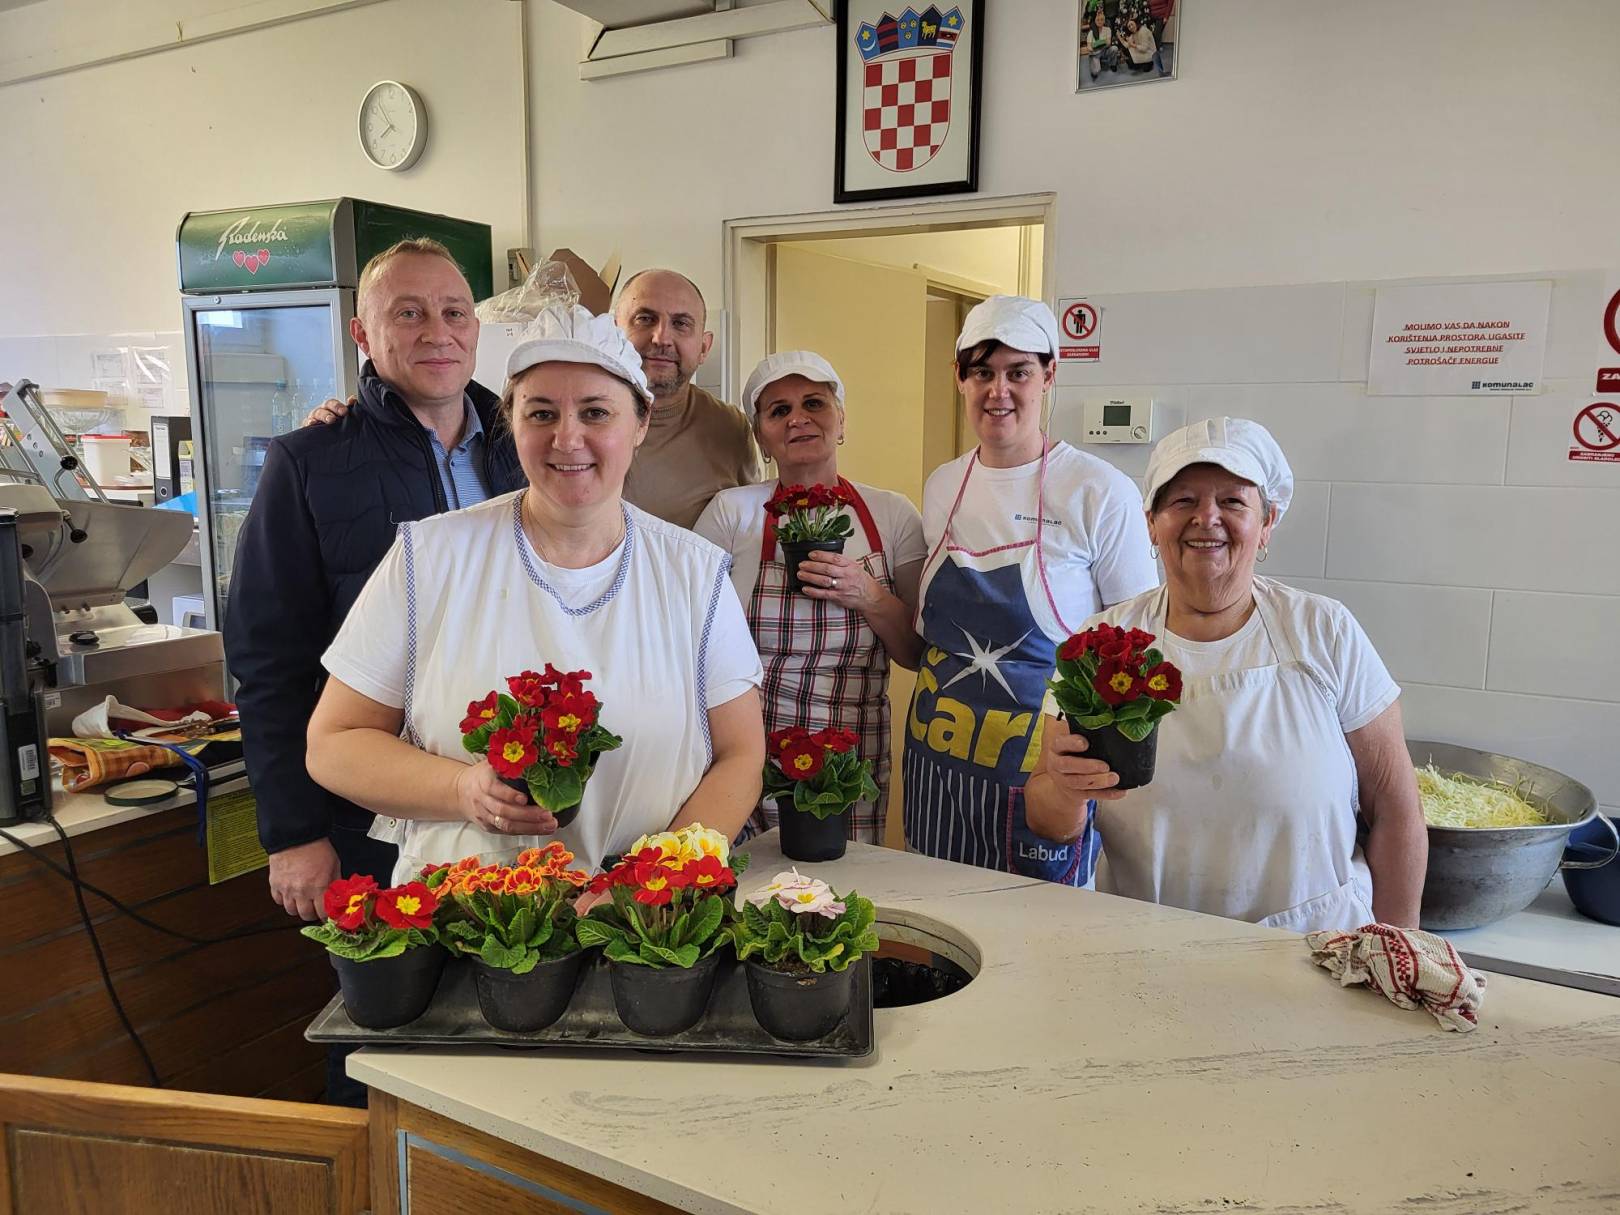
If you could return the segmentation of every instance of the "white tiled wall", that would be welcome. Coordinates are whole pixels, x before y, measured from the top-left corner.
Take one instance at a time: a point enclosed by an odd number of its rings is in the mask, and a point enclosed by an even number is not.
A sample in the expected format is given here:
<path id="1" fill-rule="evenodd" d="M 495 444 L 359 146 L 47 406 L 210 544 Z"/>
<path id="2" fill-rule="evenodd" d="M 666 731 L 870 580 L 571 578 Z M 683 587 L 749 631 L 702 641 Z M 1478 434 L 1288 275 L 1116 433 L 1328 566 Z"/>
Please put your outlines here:
<path id="1" fill-rule="evenodd" d="M 26 378 L 46 389 L 94 388 L 94 353 L 121 347 L 136 347 L 165 350 L 170 373 L 170 382 L 161 410 L 151 410 L 139 401 L 124 402 L 126 427 L 137 430 L 149 430 L 152 412 L 179 415 L 189 413 L 188 385 L 183 336 L 179 331 L 137 333 L 0 336 L 0 382 L 14 382 Z"/>
<path id="2" fill-rule="evenodd" d="M 1569 462 L 1573 414 L 1591 400 L 1597 366 L 1620 366 L 1620 355 L 1603 342 L 1600 318 L 1620 276 L 1607 270 L 1532 275 L 1554 281 L 1543 394 L 1511 398 L 1367 397 L 1365 383 L 1376 284 L 1336 284 L 1093 297 L 1102 310 L 1100 362 L 1061 365 L 1052 421 L 1053 433 L 1079 443 L 1081 403 L 1088 397 L 1153 396 L 1155 439 L 1192 420 L 1224 414 L 1254 418 L 1274 431 L 1298 479 L 1294 503 L 1275 533 L 1265 572 L 1348 604 L 1403 687 L 1407 734 L 1515 754 L 1554 767 L 1589 785 L 1607 810 L 1620 812 L 1620 465 Z M 1097 445 L 1090 449 L 1138 478 L 1145 472 L 1149 446 Z"/>

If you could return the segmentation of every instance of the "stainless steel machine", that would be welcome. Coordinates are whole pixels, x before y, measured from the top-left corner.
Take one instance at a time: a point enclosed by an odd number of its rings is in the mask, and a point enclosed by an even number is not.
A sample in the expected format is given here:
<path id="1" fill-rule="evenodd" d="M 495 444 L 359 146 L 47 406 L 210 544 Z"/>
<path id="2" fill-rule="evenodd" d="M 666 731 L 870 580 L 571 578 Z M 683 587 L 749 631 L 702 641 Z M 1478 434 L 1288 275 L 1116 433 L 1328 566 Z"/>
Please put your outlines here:
<path id="1" fill-rule="evenodd" d="M 4 397 L 3 407 L 13 426 L 0 433 L 0 693 L 5 709 L 4 781 L 0 783 L 0 824 L 47 808 L 50 788 L 44 745 L 49 734 L 70 735 L 73 717 L 113 695 L 131 706 L 171 706 L 226 698 L 223 641 L 215 631 L 149 623 L 126 602 L 126 592 L 169 563 L 190 541 L 195 523 L 189 513 L 110 503 L 83 468 L 31 382 L 23 380 Z M 30 767 L 25 748 L 32 746 L 43 773 L 43 794 L 21 788 L 18 777 Z"/>

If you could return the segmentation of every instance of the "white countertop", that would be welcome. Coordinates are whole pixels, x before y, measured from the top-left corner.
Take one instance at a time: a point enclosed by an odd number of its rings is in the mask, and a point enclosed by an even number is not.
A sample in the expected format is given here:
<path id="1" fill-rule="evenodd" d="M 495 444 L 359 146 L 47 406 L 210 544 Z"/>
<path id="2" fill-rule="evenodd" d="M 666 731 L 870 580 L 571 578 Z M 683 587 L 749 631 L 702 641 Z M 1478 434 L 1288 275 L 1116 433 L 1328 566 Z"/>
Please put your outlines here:
<path id="1" fill-rule="evenodd" d="M 1561 878 L 1556 877 L 1526 910 L 1481 928 L 1443 933 L 1474 968 L 1576 986 L 1620 997 L 1620 928 L 1585 917 L 1573 907 Z"/>
<path id="2" fill-rule="evenodd" d="M 866 1061 L 824 1062 L 574 1051 L 363 1050 L 349 1059 L 349 1073 L 367 1084 L 506 1140 L 692 1212 L 1069 1212 L 1425 1212 L 1448 1215 L 1493 1211 L 1612 1212 L 1620 1208 L 1620 1001 L 1595 993 L 1492 974 L 1478 1032 L 1447 1033 L 1425 1013 L 1401 1011 L 1365 989 L 1341 989 L 1292 934 L 855 844 L 839 863 L 799 867 L 877 901 L 881 919 L 930 918 L 954 927 L 984 959 L 978 979 L 943 1001 L 876 1012 L 877 1051 Z M 781 868 L 774 834 L 753 842 L 747 890 Z"/>
<path id="3" fill-rule="evenodd" d="M 106 785 L 75 793 L 64 792 L 58 775 L 53 777 L 53 801 L 52 812 L 70 838 L 179 807 L 195 805 L 195 791 L 183 786 L 173 798 L 146 806 L 115 806 L 105 800 Z M 57 841 L 59 837 L 47 822 L 29 821 L 2 828 L 29 845 L 40 846 Z M 217 792 L 226 792 L 245 787 L 245 769 L 239 760 L 212 771 L 210 788 Z M 182 767 L 144 773 L 140 778 L 160 778 L 178 781 L 188 774 Z M 9 841 L 0 837 L 0 857 L 19 850 Z"/>

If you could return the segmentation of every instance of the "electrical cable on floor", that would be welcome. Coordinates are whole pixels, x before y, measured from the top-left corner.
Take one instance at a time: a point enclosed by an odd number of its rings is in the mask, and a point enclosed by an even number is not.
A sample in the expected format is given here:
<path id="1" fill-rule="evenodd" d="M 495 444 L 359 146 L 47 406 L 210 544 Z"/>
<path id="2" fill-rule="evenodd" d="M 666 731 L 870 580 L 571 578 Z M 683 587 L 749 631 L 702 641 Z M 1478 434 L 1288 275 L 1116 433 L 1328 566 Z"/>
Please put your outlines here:
<path id="1" fill-rule="evenodd" d="M 36 862 L 65 880 L 72 882 L 107 902 L 118 911 L 141 925 L 168 936 L 194 945 L 211 945 L 229 942 L 257 935 L 298 929 L 304 926 L 300 922 L 293 921 L 212 937 L 200 937 L 191 935 L 155 922 L 138 912 L 107 892 L 88 882 L 74 876 L 69 871 L 46 856 L 37 848 L 21 840 L 4 829 L 0 829 L 0 838 L 16 846 Z M 57 825 L 53 817 L 51 823 Z"/>
<path id="2" fill-rule="evenodd" d="M 83 925 L 90 940 L 105 989 L 124 1030 L 140 1056 L 150 1076 L 152 1086 L 162 1088 L 163 1084 L 156 1065 L 117 994 L 95 926 L 84 897 L 84 884 L 78 875 L 76 863 L 68 835 L 55 816 L 47 812 L 46 819 L 62 841 L 68 872 Z"/>

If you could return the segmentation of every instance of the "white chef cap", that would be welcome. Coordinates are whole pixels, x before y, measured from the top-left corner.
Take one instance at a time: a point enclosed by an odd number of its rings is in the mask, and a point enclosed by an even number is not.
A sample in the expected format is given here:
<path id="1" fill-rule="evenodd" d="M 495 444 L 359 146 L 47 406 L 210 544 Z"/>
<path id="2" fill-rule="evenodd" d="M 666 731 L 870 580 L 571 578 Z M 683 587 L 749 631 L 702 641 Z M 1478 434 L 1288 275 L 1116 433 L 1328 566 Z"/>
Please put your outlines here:
<path id="1" fill-rule="evenodd" d="M 988 298 L 973 307 L 966 317 L 955 349 L 960 353 L 988 340 L 996 340 L 1013 349 L 1041 355 L 1057 356 L 1059 343 L 1058 325 L 1054 314 L 1044 302 L 1020 296 L 996 295 Z"/>
<path id="2" fill-rule="evenodd" d="M 828 361 L 815 352 L 802 350 L 781 352 L 768 356 L 759 362 L 746 381 L 743 394 L 744 404 L 751 418 L 757 414 L 758 398 L 768 386 L 788 376 L 796 374 L 818 383 L 828 383 L 832 385 L 837 404 L 842 408 L 845 400 L 845 389 L 840 377 Z"/>
<path id="3" fill-rule="evenodd" d="M 1173 432 L 1158 442 L 1149 458 L 1146 477 L 1145 501 L 1150 511 L 1158 491 L 1184 469 L 1194 464 L 1211 463 L 1255 484 L 1281 517 L 1291 502 L 1294 484 L 1293 473 L 1279 445 L 1263 426 L 1248 419 L 1221 417 L 1196 422 Z"/>
<path id="4" fill-rule="evenodd" d="M 640 356 L 609 314 L 594 315 L 578 304 L 552 304 L 544 308 L 522 331 L 519 342 L 508 357 L 506 372 L 509 379 L 541 363 L 564 362 L 592 364 L 628 382 L 649 405 L 653 401 Z"/>

